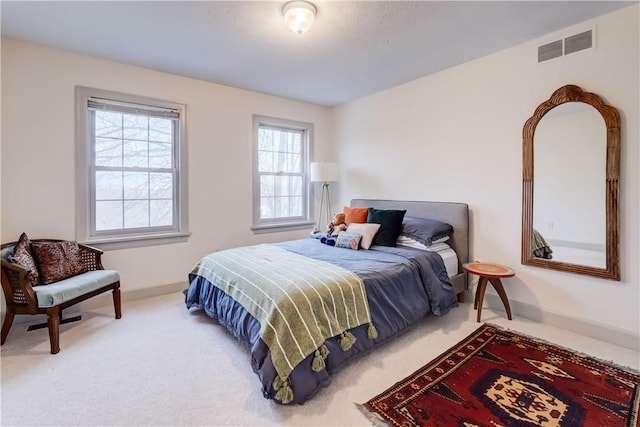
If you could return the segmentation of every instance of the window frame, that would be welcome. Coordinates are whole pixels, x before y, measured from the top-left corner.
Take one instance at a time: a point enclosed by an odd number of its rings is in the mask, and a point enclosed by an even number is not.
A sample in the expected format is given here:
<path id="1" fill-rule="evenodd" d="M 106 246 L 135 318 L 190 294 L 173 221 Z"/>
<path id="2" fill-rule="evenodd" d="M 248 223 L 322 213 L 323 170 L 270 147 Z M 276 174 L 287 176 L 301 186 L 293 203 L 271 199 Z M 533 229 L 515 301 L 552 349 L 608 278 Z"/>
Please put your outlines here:
<path id="1" fill-rule="evenodd" d="M 188 230 L 187 146 L 186 129 L 186 105 L 140 96 L 80 86 L 75 86 L 76 108 L 76 240 L 106 250 L 138 247 L 183 242 L 187 240 L 190 234 Z M 126 230 L 97 231 L 95 223 L 95 186 L 93 158 L 95 150 L 95 136 L 93 132 L 92 117 L 89 101 L 96 98 L 109 101 L 115 104 L 124 104 L 124 108 L 134 105 L 175 110 L 178 114 L 178 130 L 174 132 L 173 154 L 175 158 L 175 174 L 173 199 L 174 225 L 165 227 L 144 227 Z M 154 168 L 143 168 L 145 172 Z"/>
<path id="2" fill-rule="evenodd" d="M 252 229 L 254 233 L 262 233 L 301 229 L 312 227 L 314 223 L 312 218 L 313 212 L 313 191 L 309 181 L 309 167 L 311 155 L 313 151 L 313 144 L 314 124 L 253 114 L 252 147 L 253 161 L 252 166 L 253 176 Z M 303 170 L 302 174 L 303 180 L 303 215 L 298 219 L 260 219 L 260 178 L 261 174 L 258 169 L 259 130 L 261 126 L 285 130 L 297 131 L 302 132 L 302 143 L 303 149 L 302 162 Z"/>

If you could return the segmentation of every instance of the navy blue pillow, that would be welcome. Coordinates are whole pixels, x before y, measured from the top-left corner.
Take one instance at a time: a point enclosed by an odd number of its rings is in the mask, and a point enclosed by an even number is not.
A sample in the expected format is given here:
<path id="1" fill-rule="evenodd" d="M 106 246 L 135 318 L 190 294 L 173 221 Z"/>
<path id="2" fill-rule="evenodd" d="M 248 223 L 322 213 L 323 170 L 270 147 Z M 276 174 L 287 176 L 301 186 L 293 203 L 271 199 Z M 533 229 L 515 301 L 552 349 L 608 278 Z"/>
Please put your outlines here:
<path id="1" fill-rule="evenodd" d="M 403 221 L 401 233 L 403 235 L 411 238 L 429 247 L 435 239 L 436 240 L 446 237 L 450 237 L 453 233 L 453 229 L 451 225 L 440 221 L 428 219 L 406 216 Z"/>
<path id="2" fill-rule="evenodd" d="M 397 240 L 402 230 L 402 226 L 403 220 L 406 210 L 381 210 L 373 208 L 370 208 L 368 212 L 367 223 L 377 223 L 382 225 L 375 235 L 372 243 L 373 245 L 390 246 L 395 247 L 397 244 Z"/>

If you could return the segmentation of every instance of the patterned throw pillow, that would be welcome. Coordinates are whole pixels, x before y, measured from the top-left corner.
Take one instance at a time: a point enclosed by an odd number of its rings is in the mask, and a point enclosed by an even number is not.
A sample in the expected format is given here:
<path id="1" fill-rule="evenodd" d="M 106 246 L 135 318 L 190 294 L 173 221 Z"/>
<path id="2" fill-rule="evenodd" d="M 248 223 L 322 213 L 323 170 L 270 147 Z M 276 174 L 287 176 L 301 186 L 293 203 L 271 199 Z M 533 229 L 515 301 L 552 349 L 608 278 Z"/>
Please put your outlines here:
<path id="1" fill-rule="evenodd" d="M 26 277 L 31 286 L 36 286 L 40 284 L 40 278 L 36 264 L 31 252 L 31 243 L 27 235 L 23 232 L 15 246 L 11 260 L 27 270 Z"/>
<path id="2" fill-rule="evenodd" d="M 346 231 L 340 233 L 337 237 L 335 246 L 337 247 L 346 248 L 354 250 L 358 250 L 360 242 L 362 238 L 362 235 L 357 233 L 351 233 Z"/>
<path id="3" fill-rule="evenodd" d="M 77 241 L 62 241 L 64 242 L 40 243 L 33 245 L 33 252 L 38 264 L 42 283 L 47 284 L 62 280 L 86 271 L 81 256 L 79 247 Z"/>

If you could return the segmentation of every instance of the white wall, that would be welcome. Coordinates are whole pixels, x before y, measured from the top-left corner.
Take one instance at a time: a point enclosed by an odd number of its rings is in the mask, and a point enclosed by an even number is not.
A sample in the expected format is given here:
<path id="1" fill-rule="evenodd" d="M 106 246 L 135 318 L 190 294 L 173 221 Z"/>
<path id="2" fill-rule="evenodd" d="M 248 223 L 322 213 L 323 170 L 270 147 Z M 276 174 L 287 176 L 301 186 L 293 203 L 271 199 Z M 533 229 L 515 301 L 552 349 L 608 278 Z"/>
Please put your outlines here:
<path id="1" fill-rule="evenodd" d="M 336 142 L 340 148 L 341 182 L 341 204 L 355 197 L 467 202 L 470 206 L 472 227 L 471 250 L 473 259 L 503 263 L 515 269 L 516 277 L 503 281 L 515 312 L 528 310 L 529 315 L 559 323 L 584 323 L 591 329 L 605 329 L 636 341 L 630 345 L 637 348 L 640 331 L 639 305 L 640 301 L 639 248 L 639 178 L 639 6 L 635 5 L 590 21 L 597 26 L 597 48 L 540 64 L 536 63 L 537 46 L 581 31 L 586 25 L 579 25 L 562 31 L 396 87 L 342 106 L 335 110 Z M 553 91 L 566 84 L 576 84 L 585 90 L 599 94 L 610 104 L 619 108 L 622 121 L 621 176 L 620 187 L 621 281 L 617 282 L 520 265 L 520 250 L 522 183 L 522 127 L 539 104 L 549 98 Z M 580 168 L 578 159 L 568 159 L 567 168 Z"/>
<path id="2" fill-rule="evenodd" d="M 515 268 L 517 276 L 504 282 L 515 311 L 533 308 L 554 315 L 546 317 L 557 323 L 575 320 L 638 338 L 640 326 L 638 307 L 640 301 L 639 246 L 639 160 L 638 5 L 633 6 L 592 21 L 598 25 L 598 48 L 542 64 L 536 62 L 536 46 L 554 39 L 554 34 L 406 84 L 331 110 L 326 108 L 14 41 L 2 39 L 1 242 L 15 240 L 23 230 L 33 237 L 74 238 L 74 85 L 81 85 L 186 103 L 188 108 L 189 220 L 192 235 L 187 243 L 105 252 L 104 263 L 121 271 L 123 292 L 186 281 L 187 273 L 201 256 L 215 249 L 305 236 L 307 231 L 258 235 L 251 234 L 251 117 L 253 113 L 315 123 L 315 157 L 319 160 L 338 160 L 342 167 L 341 181 L 332 185 L 333 196 L 342 204 L 355 197 L 456 201 L 470 203 L 472 228 L 471 245 L 473 258 L 503 263 Z M 622 119 L 621 236 L 622 281 L 614 282 L 520 265 L 521 187 L 521 128 L 534 109 L 557 88 L 570 83 L 599 94 L 620 110 Z M 570 28 L 557 35 L 574 34 Z"/>
<path id="3" fill-rule="evenodd" d="M 331 140 L 331 110 L 323 107 L 177 76 L 10 40 L 2 39 L 2 156 L 1 187 L 2 215 L 1 242 L 15 241 L 23 230 L 32 238 L 52 238 L 73 239 L 75 234 L 74 157 L 74 85 L 80 85 L 172 101 L 187 104 L 189 211 L 190 239 L 183 243 L 104 252 L 103 261 L 106 267 L 120 270 L 123 292 L 182 282 L 186 283 L 188 273 L 200 257 L 214 250 L 254 243 L 305 237 L 309 230 L 254 235 L 250 229 L 252 218 L 252 113 L 314 123 L 316 159 L 329 160 L 330 149 L 325 143 Z"/>

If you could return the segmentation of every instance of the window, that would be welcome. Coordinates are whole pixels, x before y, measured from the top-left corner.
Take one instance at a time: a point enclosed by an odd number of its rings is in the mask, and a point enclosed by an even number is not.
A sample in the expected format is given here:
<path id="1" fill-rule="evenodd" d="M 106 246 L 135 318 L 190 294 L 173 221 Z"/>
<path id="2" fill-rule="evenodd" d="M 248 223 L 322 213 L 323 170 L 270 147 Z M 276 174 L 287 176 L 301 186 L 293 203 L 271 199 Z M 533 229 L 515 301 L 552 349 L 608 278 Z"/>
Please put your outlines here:
<path id="1" fill-rule="evenodd" d="M 184 106 L 145 98 L 79 87 L 76 92 L 78 116 L 77 144 L 78 154 L 77 171 L 78 203 L 77 239 L 91 243 L 123 247 L 140 245 L 131 243 L 154 239 L 154 243 L 166 243 L 188 235 L 186 228 L 186 144 L 184 128 Z"/>
<path id="2" fill-rule="evenodd" d="M 313 124 L 303 123 L 254 115 L 253 121 L 254 137 L 254 201 L 253 230 L 288 227 L 293 228 L 307 227 L 313 224 L 310 218 L 310 189 L 308 179 L 309 154 L 312 143 Z"/>

